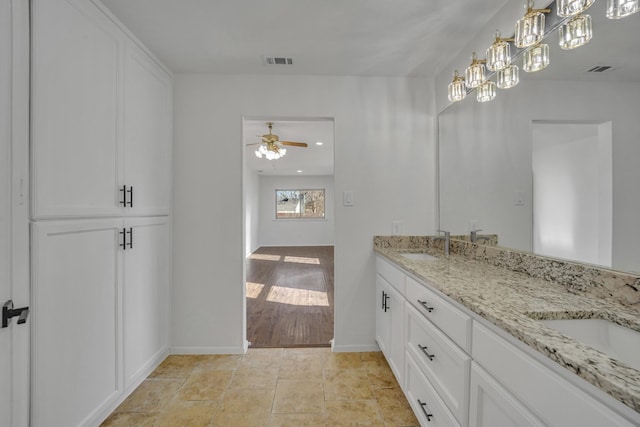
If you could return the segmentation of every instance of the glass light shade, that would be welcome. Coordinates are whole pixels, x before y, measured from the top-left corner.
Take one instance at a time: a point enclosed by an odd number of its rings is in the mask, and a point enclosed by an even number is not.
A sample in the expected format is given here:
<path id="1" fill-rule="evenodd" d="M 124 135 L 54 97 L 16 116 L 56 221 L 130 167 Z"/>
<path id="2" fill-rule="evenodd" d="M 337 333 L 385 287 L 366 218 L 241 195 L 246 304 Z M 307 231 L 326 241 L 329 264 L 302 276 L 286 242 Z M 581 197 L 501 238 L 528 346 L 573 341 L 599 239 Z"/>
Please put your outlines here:
<path id="1" fill-rule="evenodd" d="M 459 76 L 457 70 L 454 70 L 454 76 L 452 81 L 448 87 L 448 98 L 451 102 L 455 102 L 463 100 L 466 96 L 467 92 L 466 91 L 465 82 L 463 77 Z"/>
<path id="2" fill-rule="evenodd" d="M 477 87 L 477 102 L 486 102 L 491 101 L 495 99 L 497 90 L 496 89 L 496 84 L 491 81 L 487 81 Z"/>
<path id="3" fill-rule="evenodd" d="M 591 17 L 588 15 L 580 15 L 573 18 L 561 26 L 559 30 L 559 45 L 562 49 L 567 50 L 573 49 L 584 45 L 590 41 L 592 37 L 592 26 Z"/>
<path id="4" fill-rule="evenodd" d="M 465 70 L 465 83 L 468 88 L 475 88 L 483 84 L 486 80 L 485 69 L 485 65 L 481 61 L 477 60 L 475 51 L 472 56 L 472 62 L 470 66 Z"/>
<path id="5" fill-rule="evenodd" d="M 268 149 L 266 145 L 261 145 L 254 151 L 255 155 L 259 158 L 265 157 L 268 160 L 273 160 L 278 159 L 282 157 L 286 154 L 286 149 L 280 148 L 278 152 L 273 151 Z"/>
<path id="6" fill-rule="evenodd" d="M 608 0 L 606 14 L 607 18 L 612 19 L 619 19 L 634 14 L 640 10 L 640 0 Z"/>
<path id="7" fill-rule="evenodd" d="M 557 15 L 563 17 L 574 16 L 581 13 L 585 11 L 593 4 L 595 0 L 557 0 Z"/>
<path id="8" fill-rule="evenodd" d="M 526 72 L 534 72 L 539 71 L 545 68 L 549 65 L 549 46 L 546 44 L 538 44 L 525 51 L 524 55 L 523 64 L 523 70 Z"/>
<path id="9" fill-rule="evenodd" d="M 528 47 L 540 42 L 544 34 L 545 22 L 544 12 L 528 11 L 523 18 L 516 22 L 515 35 L 515 45 L 520 48 Z"/>
<path id="10" fill-rule="evenodd" d="M 506 89 L 511 88 L 515 86 L 519 83 L 519 68 L 515 65 L 509 65 L 509 66 L 497 72 L 497 87 L 501 89 Z"/>
<path id="11" fill-rule="evenodd" d="M 508 42 L 500 38 L 500 32 L 496 32 L 496 41 L 486 50 L 486 67 L 492 71 L 499 71 L 510 65 L 511 61 L 510 46 Z"/>

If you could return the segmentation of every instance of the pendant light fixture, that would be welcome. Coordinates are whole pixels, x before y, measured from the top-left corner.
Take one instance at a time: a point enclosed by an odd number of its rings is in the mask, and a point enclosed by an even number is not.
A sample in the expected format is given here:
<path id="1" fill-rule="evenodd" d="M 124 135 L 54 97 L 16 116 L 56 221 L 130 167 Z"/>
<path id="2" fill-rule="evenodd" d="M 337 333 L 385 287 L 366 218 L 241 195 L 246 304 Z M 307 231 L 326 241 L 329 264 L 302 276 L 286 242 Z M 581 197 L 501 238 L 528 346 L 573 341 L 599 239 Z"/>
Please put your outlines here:
<path id="1" fill-rule="evenodd" d="M 463 100 L 466 96 L 467 92 L 466 93 L 465 78 L 458 75 L 458 70 L 454 70 L 454 76 L 452 81 L 448 87 L 448 98 L 451 102 L 455 102 Z"/>
<path id="2" fill-rule="evenodd" d="M 559 45 L 562 49 L 567 50 L 573 49 L 584 45 L 590 41 L 592 37 L 592 24 L 590 15 L 582 14 L 584 15 L 579 15 L 572 18 L 561 26 L 559 30 Z"/>
<path id="3" fill-rule="evenodd" d="M 496 85 L 493 81 L 487 80 L 477 88 L 477 102 L 485 102 L 492 101 L 496 96 Z"/>
<path id="4" fill-rule="evenodd" d="M 612 19 L 619 19 L 633 14 L 640 11 L 640 0 L 608 0 L 607 5 L 606 14 L 607 18 Z"/>
<path id="5" fill-rule="evenodd" d="M 486 81 L 485 68 L 485 60 L 481 60 L 477 59 L 475 51 L 472 54 L 472 61 L 470 65 L 465 72 L 465 83 L 468 88 L 475 88 L 481 85 Z"/>
<path id="6" fill-rule="evenodd" d="M 511 63 L 511 57 L 509 41 L 513 41 L 513 39 L 509 39 L 501 38 L 501 33 L 497 30 L 495 34 L 495 42 L 486 50 L 486 68 L 492 71 L 498 71 L 508 67 Z"/>
<path id="7" fill-rule="evenodd" d="M 515 86 L 519 83 L 519 68 L 514 64 L 512 64 L 507 67 L 501 70 L 497 71 L 497 79 L 496 83 L 498 88 L 503 89 L 507 89 L 511 88 Z"/>
<path id="8" fill-rule="evenodd" d="M 568 17 L 577 15 L 582 13 L 588 9 L 593 4 L 595 0 L 557 0 L 557 15 L 561 17 Z"/>
<path id="9" fill-rule="evenodd" d="M 526 12 L 523 18 L 522 18 L 516 22 L 515 31 L 515 45 L 520 48 L 523 48 L 535 45 L 541 41 L 544 35 L 545 19 L 544 13 L 549 13 L 551 9 L 533 9 L 534 4 L 533 0 L 526 0 L 525 4 Z"/>
<path id="10" fill-rule="evenodd" d="M 523 70 L 527 72 L 534 72 L 539 71 L 545 68 L 549 65 L 549 46 L 546 44 L 538 44 L 528 49 L 524 54 L 523 66 Z"/>

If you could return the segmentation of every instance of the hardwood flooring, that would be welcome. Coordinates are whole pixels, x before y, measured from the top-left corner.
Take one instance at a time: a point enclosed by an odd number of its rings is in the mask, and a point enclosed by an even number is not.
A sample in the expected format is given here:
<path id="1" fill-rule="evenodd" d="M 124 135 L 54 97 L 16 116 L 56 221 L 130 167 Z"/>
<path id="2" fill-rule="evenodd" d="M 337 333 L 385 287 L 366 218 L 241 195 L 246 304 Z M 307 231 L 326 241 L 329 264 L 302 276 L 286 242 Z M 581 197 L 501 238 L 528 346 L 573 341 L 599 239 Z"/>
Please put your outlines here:
<path id="1" fill-rule="evenodd" d="M 247 338 L 253 348 L 268 347 L 295 347 L 330 346 L 329 340 L 333 338 L 334 316 L 334 307 L 333 246 L 321 247 L 262 247 L 246 258 Z"/>

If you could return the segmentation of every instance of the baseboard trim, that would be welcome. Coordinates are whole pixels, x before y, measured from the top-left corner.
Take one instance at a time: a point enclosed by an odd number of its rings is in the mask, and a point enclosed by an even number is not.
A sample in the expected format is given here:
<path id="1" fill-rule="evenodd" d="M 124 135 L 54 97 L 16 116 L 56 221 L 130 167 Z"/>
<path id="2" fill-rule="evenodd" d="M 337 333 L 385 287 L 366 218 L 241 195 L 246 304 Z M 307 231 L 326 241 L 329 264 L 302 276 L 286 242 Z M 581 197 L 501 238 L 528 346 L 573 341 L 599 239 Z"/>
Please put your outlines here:
<path id="1" fill-rule="evenodd" d="M 364 345 L 340 345 L 334 343 L 332 347 L 332 351 L 337 353 L 342 352 L 374 352 L 381 351 L 377 344 Z"/>
<path id="2" fill-rule="evenodd" d="M 176 354 L 174 355 L 183 354 L 245 354 L 244 345 L 237 347 L 172 347 L 170 350 L 170 354 Z"/>

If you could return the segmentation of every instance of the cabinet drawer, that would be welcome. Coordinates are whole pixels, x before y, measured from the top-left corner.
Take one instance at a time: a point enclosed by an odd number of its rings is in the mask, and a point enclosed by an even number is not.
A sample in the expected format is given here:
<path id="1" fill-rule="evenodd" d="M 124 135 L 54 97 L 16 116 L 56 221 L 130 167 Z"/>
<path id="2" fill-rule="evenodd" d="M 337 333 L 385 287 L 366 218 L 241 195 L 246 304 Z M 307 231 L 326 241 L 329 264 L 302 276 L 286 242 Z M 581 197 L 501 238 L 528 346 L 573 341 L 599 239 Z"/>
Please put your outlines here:
<path id="1" fill-rule="evenodd" d="M 383 277 L 396 289 L 404 296 L 405 292 L 405 273 L 400 270 L 387 261 L 378 256 L 376 259 L 376 265 L 377 273 Z"/>
<path id="2" fill-rule="evenodd" d="M 423 284 L 407 276 L 406 281 L 406 298 L 422 314 L 427 318 L 464 350 L 469 354 L 471 351 L 471 317 L 461 311 L 429 289 Z"/>
<path id="3" fill-rule="evenodd" d="M 444 426 L 459 427 L 460 425 L 420 370 L 410 354 L 406 354 L 406 372 L 405 393 L 413 410 L 422 426 L 437 427 Z"/>
<path id="4" fill-rule="evenodd" d="M 629 426 L 636 425 L 616 414 L 602 403 L 595 399 L 518 348 L 484 326 L 474 322 L 473 358 L 478 363 L 521 401 L 526 403 L 529 409 L 547 425 L 560 427 L 572 425 L 584 427 L 591 426 Z"/>
<path id="5" fill-rule="evenodd" d="M 408 304 L 406 306 L 407 317 L 407 349 L 450 410 L 461 425 L 466 425 L 469 392 L 469 381 L 471 358 L 458 347 L 419 313 L 415 308 Z"/>

